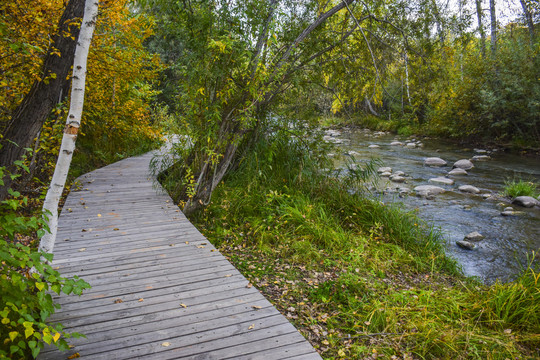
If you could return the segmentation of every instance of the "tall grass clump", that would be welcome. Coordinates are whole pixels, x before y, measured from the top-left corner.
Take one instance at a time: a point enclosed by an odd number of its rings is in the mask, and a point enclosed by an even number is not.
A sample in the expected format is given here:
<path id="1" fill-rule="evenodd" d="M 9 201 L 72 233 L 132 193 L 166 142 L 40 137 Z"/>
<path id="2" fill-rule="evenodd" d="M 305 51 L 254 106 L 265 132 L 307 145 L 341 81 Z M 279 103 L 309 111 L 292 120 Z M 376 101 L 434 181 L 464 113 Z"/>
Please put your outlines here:
<path id="1" fill-rule="evenodd" d="M 505 181 L 504 194 L 506 196 L 513 198 L 520 196 L 529 196 L 536 197 L 540 195 L 538 184 L 533 181 L 525 181 L 521 179 L 514 179 Z"/>

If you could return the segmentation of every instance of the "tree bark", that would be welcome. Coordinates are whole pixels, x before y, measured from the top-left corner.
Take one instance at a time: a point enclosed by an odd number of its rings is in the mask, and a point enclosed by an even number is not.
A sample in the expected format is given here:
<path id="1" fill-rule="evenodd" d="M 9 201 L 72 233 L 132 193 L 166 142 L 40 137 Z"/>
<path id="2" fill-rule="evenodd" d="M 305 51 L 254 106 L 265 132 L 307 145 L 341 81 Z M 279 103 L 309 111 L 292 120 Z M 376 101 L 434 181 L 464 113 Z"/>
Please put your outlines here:
<path id="1" fill-rule="evenodd" d="M 495 58 L 497 53 L 497 26 L 496 13 L 495 0 L 490 0 L 490 6 L 491 28 L 491 54 L 493 58 Z"/>
<path id="2" fill-rule="evenodd" d="M 531 12 L 525 0 L 520 0 L 521 5 L 523 10 L 529 32 L 531 45 L 534 44 L 535 38 L 534 22 L 533 21 Z"/>
<path id="3" fill-rule="evenodd" d="M 485 57 L 486 53 L 486 37 L 483 25 L 483 19 L 482 21 L 483 12 L 482 7 L 481 0 L 476 0 L 476 8 L 478 24 L 478 28 L 480 35 L 480 42 L 482 57 Z"/>
<path id="4" fill-rule="evenodd" d="M 57 162 L 51 183 L 44 202 L 43 209 L 45 220 L 50 231 L 41 238 L 39 250 L 48 253 L 52 253 L 54 246 L 57 231 L 58 217 L 58 204 L 64 188 L 75 146 L 78 130 L 80 125 L 84 101 L 86 69 L 87 69 L 87 59 L 98 13 L 98 0 L 86 0 L 83 19 L 78 40 L 73 63 L 73 68 L 71 97 L 71 101 L 61 146 Z"/>
<path id="5" fill-rule="evenodd" d="M 73 60 L 79 29 L 74 23 L 83 16 L 84 6 L 84 0 L 69 0 L 58 24 L 58 32 L 54 37 L 54 41 L 45 58 L 42 68 L 41 80 L 35 82 L 19 106 L 15 109 L 3 135 L 0 157 L 0 166 L 6 166 L 9 172 L 17 171 L 12 165 L 14 161 L 20 159 L 24 153 L 24 149 L 30 147 L 46 119 L 55 105 L 62 100 L 67 94 L 69 87 L 70 80 L 67 79 Z M 12 180 L 8 175 L 4 180 L 5 186 L 0 189 L 0 200 L 5 199 Z M 56 51 L 60 52 L 60 56 L 54 53 Z"/>

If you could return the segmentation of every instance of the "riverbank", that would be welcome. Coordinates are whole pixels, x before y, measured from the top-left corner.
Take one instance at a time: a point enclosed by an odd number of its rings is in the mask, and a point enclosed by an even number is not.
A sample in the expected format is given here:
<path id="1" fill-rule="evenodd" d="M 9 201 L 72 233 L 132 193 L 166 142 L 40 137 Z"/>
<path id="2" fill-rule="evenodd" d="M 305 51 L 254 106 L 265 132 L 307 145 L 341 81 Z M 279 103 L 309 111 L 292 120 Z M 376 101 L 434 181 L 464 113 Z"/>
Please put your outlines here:
<path id="1" fill-rule="evenodd" d="M 506 153 L 517 154 L 521 156 L 536 158 L 540 160 L 540 144 L 534 143 L 498 141 L 493 138 L 484 139 L 473 137 L 461 136 L 448 136 L 451 134 L 440 131 L 435 131 L 426 126 L 413 125 L 402 119 L 397 119 L 391 120 L 371 115 L 366 115 L 359 117 L 340 117 L 336 116 L 322 117 L 320 121 L 321 126 L 336 129 L 340 129 L 345 127 L 362 129 L 365 128 L 375 131 L 387 131 L 399 136 L 414 136 L 418 138 L 438 138 L 453 143 L 456 147 L 488 149 Z"/>
<path id="2" fill-rule="evenodd" d="M 395 207 L 368 199 L 361 194 L 348 192 L 352 181 L 361 182 L 362 177 L 337 179 L 317 171 L 325 166 L 306 156 L 306 149 L 294 149 L 301 144 L 274 140 L 263 145 L 217 189 L 208 208 L 191 219 L 209 240 L 228 256 L 235 266 L 285 314 L 326 358 L 347 359 L 380 358 L 531 358 L 540 355 L 540 276 L 531 269 L 513 283 L 487 286 L 463 276 L 455 262 L 444 254 L 440 241 L 440 235 L 413 215 Z"/>

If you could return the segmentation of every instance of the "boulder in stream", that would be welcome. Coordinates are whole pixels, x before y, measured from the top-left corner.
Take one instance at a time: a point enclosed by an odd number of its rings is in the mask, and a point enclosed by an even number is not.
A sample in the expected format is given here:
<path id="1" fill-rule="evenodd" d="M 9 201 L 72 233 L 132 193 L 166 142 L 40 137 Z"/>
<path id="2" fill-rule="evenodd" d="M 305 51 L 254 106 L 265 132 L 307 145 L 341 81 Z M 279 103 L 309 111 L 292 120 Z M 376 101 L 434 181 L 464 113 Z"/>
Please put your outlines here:
<path id="1" fill-rule="evenodd" d="M 437 178 L 432 178 L 428 180 L 429 182 L 441 184 L 448 185 L 452 185 L 454 184 L 454 180 L 444 177 L 435 177 Z"/>
<path id="2" fill-rule="evenodd" d="M 475 248 L 475 244 L 472 243 L 468 241 L 464 240 L 455 241 L 457 242 L 455 243 L 460 247 L 467 250 L 472 250 Z"/>
<path id="3" fill-rule="evenodd" d="M 392 182 L 401 183 L 405 182 L 406 178 L 400 175 L 395 174 L 389 177 Z"/>
<path id="4" fill-rule="evenodd" d="M 470 242 L 475 242 L 483 240 L 486 237 L 476 231 L 475 231 L 468 234 L 464 237 L 464 240 Z"/>
<path id="5" fill-rule="evenodd" d="M 403 143 L 399 141 L 394 141 L 389 144 L 392 146 L 403 146 Z"/>
<path id="6" fill-rule="evenodd" d="M 380 146 L 376 144 L 371 144 L 373 145 L 370 145 L 367 147 L 373 149 L 380 148 Z"/>
<path id="7" fill-rule="evenodd" d="M 472 160 L 477 161 L 486 161 L 491 159 L 492 158 L 488 155 L 477 155 L 473 156 Z"/>
<path id="8" fill-rule="evenodd" d="M 415 187 L 414 190 L 415 191 L 417 195 L 421 196 L 425 196 L 425 197 L 437 195 L 445 192 L 445 189 L 442 188 L 437 186 L 431 185 L 421 185 Z"/>
<path id="9" fill-rule="evenodd" d="M 446 164 L 448 163 L 444 160 L 440 158 L 436 157 L 429 157 L 424 160 L 424 164 L 425 166 L 440 167 L 448 165 Z"/>
<path id="10" fill-rule="evenodd" d="M 473 168 L 474 167 L 473 163 L 469 160 L 465 159 L 461 159 L 461 160 L 456 161 L 453 166 L 453 168 L 459 168 L 465 170 L 469 170 Z"/>
<path id="11" fill-rule="evenodd" d="M 455 168 L 448 172 L 448 175 L 457 176 L 468 175 L 467 171 L 463 169 L 459 168 Z"/>
<path id="12" fill-rule="evenodd" d="M 516 204 L 516 205 L 528 208 L 531 208 L 535 206 L 540 206 L 540 202 L 534 198 L 530 196 L 519 196 L 514 199 L 513 198 L 512 204 Z"/>
<path id="13" fill-rule="evenodd" d="M 412 143 L 407 143 L 406 146 L 408 148 L 412 148 L 410 149 L 415 148 L 416 148 L 416 143 L 414 143 L 410 142 Z"/>
<path id="14" fill-rule="evenodd" d="M 471 185 L 463 185 L 459 186 L 458 190 L 463 192 L 475 194 L 481 193 L 479 192 L 481 191 L 477 188 Z"/>
<path id="15" fill-rule="evenodd" d="M 378 173 L 380 174 L 388 172 L 390 173 L 392 172 L 392 168 L 390 167 L 379 167 L 377 170 Z"/>

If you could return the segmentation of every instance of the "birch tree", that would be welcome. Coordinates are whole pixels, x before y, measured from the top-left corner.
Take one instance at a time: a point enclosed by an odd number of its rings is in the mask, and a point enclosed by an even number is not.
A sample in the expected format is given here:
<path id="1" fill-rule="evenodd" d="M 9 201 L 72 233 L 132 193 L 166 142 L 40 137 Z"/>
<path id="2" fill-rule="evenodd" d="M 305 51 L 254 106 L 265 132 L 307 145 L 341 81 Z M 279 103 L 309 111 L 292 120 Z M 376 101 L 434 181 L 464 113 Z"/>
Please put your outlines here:
<path id="1" fill-rule="evenodd" d="M 48 253 L 52 253 L 54 246 L 57 231 L 58 219 L 58 204 L 65 185 L 75 147 L 76 140 L 81 121 L 84 99 L 86 71 L 87 67 L 87 59 L 98 13 L 98 0 L 86 0 L 83 19 L 75 52 L 73 67 L 71 98 L 70 106 L 58 158 L 53 176 L 44 202 L 43 209 L 44 215 L 49 231 L 41 238 L 39 250 Z"/>
<path id="2" fill-rule="evenodd" d="M 496 56 L 497 52 L 497 26 L 496 11 L 496 7 L 495 0 L 490 0 L 490 10 L 491 32 L 491 53 L 493 60 Z"/>

